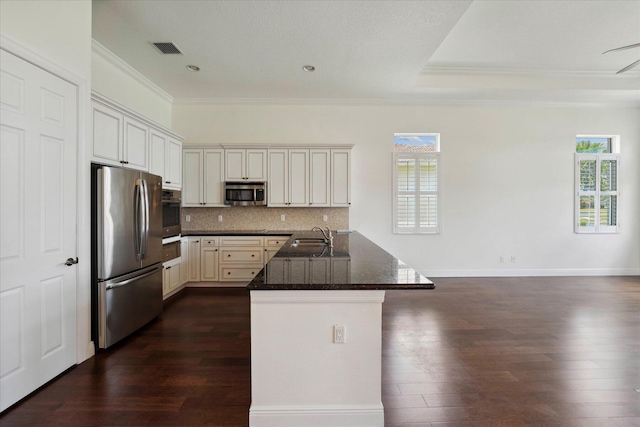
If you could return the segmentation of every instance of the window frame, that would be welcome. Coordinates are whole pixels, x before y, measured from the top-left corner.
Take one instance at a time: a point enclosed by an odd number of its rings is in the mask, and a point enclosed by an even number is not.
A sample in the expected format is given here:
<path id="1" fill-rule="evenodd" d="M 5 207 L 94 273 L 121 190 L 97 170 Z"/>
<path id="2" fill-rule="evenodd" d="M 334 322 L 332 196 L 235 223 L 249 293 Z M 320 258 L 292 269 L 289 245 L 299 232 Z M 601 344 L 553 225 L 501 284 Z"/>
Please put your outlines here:
<path id="1" fill-rule="evenodd" d="M 440 234 L 441 230 L 442 194 L 442 157 L 440 152 L 424 153 L 398 152 L 393 152 L 393 234 L 403 235 L 412 234 Z M 398 176 L 397 169 L 399 159 L 414 159 L 419 166 L 421 160 L 436 160 L 436 190 L 420 190 L 419 167 L 416 168 L 416 181 L 415 190 L 405 192 L 413 195 L 416 201 L 415 227 L 400 227 L 398 224 L 398 197 L 401 193 L 398 189 Z M 420 227 L 420 208 L 419 199 L 421 195 L 436 195 L 436 226 Z M 439 147 L 439 134 L 438 136 L 438 149 Z"/>
<path id="2" fill-rule="evenodd" d="M 574 181 L 575 189 L 574 212 L 574 232 L 577 234 L 612 234 L 620 232 L 620 215 L 619 217 L 621 202 L 621 157 L 619 151 L 619 137 L 614 135 L 576 135 L 576 139 L 581 138 L 606 138 L 610 139 L 610 146 L 611 152 L 607 153 L 574 153 Z M 595 181 L 595 190 L 581 190 L 580 181 L 580 162 L 592 160 L 596 162 Z M 601 197 L 607 196 L 616 196 L 615 225 L 606 225 L 600 224 Z M 609 161 L 612 160 L 616 162 L 616 179 L 615 186 L 616 190 L 601 190 L 601 166 L 604 161 Z M 594 210 L 595 224 L 592 226 L 581 226 L 581 207 L 580 205 L 581 197 L 594 197 Z"/>

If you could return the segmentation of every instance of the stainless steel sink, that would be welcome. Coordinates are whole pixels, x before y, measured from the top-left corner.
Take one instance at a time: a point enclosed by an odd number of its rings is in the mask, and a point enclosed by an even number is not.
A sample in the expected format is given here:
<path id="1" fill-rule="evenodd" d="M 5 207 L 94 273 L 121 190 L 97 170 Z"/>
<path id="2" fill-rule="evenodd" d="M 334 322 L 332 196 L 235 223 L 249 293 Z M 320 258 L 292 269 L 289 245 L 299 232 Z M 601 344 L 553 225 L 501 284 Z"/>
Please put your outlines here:
<path id="1" fill-rule="evenodd" d="M 324 246 L 328 245 L 328 241 L 322 238 L 297 238 L 292 242 L 291 247 L 306 246 L 306 247 L 313 246 Z"/>

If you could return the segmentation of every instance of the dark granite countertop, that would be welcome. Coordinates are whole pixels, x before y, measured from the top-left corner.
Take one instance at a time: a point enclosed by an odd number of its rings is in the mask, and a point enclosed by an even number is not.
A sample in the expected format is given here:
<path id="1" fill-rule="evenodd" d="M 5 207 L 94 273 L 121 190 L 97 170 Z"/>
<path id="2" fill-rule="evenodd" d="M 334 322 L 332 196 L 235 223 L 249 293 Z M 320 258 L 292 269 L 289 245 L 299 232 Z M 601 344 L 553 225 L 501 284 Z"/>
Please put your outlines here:
<path id="1" fill-rule="evenodd" d="M 203 231 L 205 230 L 191 230 L 187 231 L 182 231 L 181 236 L 231 236 L 229 235 L 238 236 L 290 236 L 299 231 L 289 230 L 284 231 L 280 230 L 213 230 Z"/>
<path id="2" fill-rule="evenodd" d="M 380 290 L 403 289 L 434 289 L 435 284 L 357 232 L 346 234 L 333 232 L 334 238 L 334 247 L 332 252 L 328 247 L 292 247 L 291 243 L 298 237 L 321 237 L 321 233 L 306 231 L 289 231 L 285 232 L 268 232 L 273 235 L 284 235 L 293 234 L 285 244 L 258 275 L 246 287 L 251 290 Z"/>

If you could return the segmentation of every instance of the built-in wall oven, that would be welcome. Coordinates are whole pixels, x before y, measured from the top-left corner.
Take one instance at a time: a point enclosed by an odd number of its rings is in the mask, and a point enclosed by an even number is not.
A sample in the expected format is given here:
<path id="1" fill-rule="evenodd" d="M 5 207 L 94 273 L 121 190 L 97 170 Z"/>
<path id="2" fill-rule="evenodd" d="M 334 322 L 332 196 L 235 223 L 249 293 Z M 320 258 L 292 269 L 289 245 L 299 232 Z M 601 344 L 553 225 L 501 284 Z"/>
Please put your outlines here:
<path id="1" fill-rule="evenodd" d="M 162 191 L 162 208 L 163 238 L 166 238 L 180 235 L 181 231 L 181 192 L 178 190 L 170 190 L 166 189 Z"/>

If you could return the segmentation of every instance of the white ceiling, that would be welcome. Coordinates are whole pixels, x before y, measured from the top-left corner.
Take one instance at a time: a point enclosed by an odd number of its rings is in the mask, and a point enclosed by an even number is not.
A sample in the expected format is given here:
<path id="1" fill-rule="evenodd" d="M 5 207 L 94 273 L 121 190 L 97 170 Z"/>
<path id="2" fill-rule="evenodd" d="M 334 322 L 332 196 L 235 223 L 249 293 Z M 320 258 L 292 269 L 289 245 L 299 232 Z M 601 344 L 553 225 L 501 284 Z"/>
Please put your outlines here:
<path id="1" fill-rule="evenodd" d="M 434 103 L 445 102 L 497 102 L 594 103 L 640 105 L 640 67 L 620 75 L 615 72 L 640 58 L 640 48 L 601 55 L 605 50 L 640 42 L 640 0 L 612 1 L 519 1 L 458 0 L 440 1 L 188 1 L 133 1 L 93 0 L 93 36 L 95 40 L 172 96 L 175 102 L 364 102 Z M 172 41 L 184 55 L 162 55 L 149 43 Z M 198 65 L 202 70 L 196 74 L 185 69 L 188 64 Z M 308 64 L 316 66 L 315 73 L 303 72 L 302 66 Z"/>

